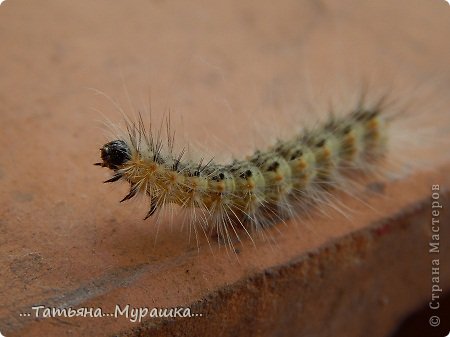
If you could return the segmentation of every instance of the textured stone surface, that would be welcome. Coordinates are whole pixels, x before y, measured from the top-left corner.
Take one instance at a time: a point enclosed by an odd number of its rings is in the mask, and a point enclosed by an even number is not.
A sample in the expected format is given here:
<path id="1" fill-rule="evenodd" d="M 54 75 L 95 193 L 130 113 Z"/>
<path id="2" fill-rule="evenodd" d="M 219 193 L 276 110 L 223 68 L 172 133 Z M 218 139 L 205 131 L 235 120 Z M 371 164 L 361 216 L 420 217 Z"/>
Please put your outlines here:
<path id="1" fill-rule="evenodd" d="M 302 93 L 343 86 L 375 73 L 378 81 L 396 79 L 413 87 L 424 84 L 436 91 L 448 87 L 450 9 L 444 1 L 346 1 L 220 2 L 213 6 L 198 2 L 135 1 L 132 5 L 114 1 L 52 1 L 40 2 L 7 0 L 0 7 L 0 237 L 0 330 L 6 337 L 17 336 L 218 335 L 386 336 L 413 310 L 430 298 L 429 225 L 431 184 L 450 187 L 448 162 L 431 173 L 425 168 L 388 185 L 377 194 L 364 197 L 374 210 L 347 196 L 340 196 L 354 212 L 349 220 L 333 212 L 281 228 L 274 245 L 258 241 L 256 250 L 249 241 L 240 249 L 239 260 L 214 247 L 212 255 L 204 239 L 199 254 L 195 245 L 186 243 L 186 233 L 161 226 L 155 245 L 156 228 L 143 220 L 146 203 L 118 204 L 127 187 L 101 185 L 109 173 L 91 165 L 98 160 L 98 148 L 107 140 L 99 122 L 105 119 L 95 108 L 112 120 L 120 118 L 109 101 L 88 88 L 96 88 L 114 97 L 123 95 L 125 82 L 134 99 L 151 94 L 154 116 L 171 108 L 175 120 L 183 114 L 185 128 L 194 141 L 202 143 L 219 140 L 218 155 L 236 147 L 243 153 L 253 148 L 236 143 L 255 135 L 240 134 L 269 113 L 271 127 L 284 120 L 274 112 L 293 108 Z M 39 319 L 18 316 L 37 305 L 61 307 L 100 307 L 111 313 L 115 305 L 139 307 L 190 306 L 203 317 L 162 321 L 148 320 L 140 324 L 121 318 L 71 318 Z M 441 274 L 441 288 L 450 289 L 449 269 Z M 441 261 L 450 261 L 450 248 L 442 245 Z M 442 223 L 449 224 L 449 213 L 442 213 Z M 448 226 L 442 227 L 442 237 L 448 238 Z M 236 126 L 248 116 L 250 123 Z"/>

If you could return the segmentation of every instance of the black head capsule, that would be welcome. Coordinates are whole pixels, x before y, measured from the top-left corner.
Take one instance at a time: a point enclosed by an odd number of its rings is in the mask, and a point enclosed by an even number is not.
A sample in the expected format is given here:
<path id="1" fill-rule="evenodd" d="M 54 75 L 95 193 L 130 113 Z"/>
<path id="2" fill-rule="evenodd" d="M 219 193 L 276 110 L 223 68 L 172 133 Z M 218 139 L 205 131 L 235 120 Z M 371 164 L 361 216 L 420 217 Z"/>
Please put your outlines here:
<path id="1" fill-rule="evenodd" d="M 119 168 L 123 164 L 131 159 L 131 154 L 130 150 L 128 146 L 124 141 L 120 140 L 115 140 L 106 144 L 100 149 L 101 153 L 101 158 L 103 161 L 103 163 L 98 163 L 94 164 L 104 167 L 107 167 L 114 170 Z"/>

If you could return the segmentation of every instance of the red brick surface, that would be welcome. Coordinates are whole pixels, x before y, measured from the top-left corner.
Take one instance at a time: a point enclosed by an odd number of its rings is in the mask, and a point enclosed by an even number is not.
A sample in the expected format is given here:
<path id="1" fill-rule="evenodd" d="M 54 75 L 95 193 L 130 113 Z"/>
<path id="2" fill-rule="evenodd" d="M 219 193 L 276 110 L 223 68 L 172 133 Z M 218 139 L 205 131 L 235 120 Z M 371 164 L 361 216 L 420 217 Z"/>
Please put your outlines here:
<path id="1" fill-rule="evenodd" d="M 145 212 L 142 203 L 118 204 L 127 186 L 106 186 L 101 183 L 109 173 L 91 165 L 98 160 L 99 148 L 107 139 L 97 121 L 105 119 L 92 108 L 99 109 L 109 118 L 116 118 L 111 104 L 88 88 L 99 89 L 114 97 L 124 93 L 123 84 L 138 98 L 150 88 L 154 116 L 170 108 L 184 116 L 185 127 L 195 141 L 203 141 L 205 132 L 222 141 L 218 155 L 239 146 L 247 125 L 236 126 L 246 113 L 257 122 L 265 112 L 272 117 L 267 123 L 275 127 L 275 111 L 283 111 L 298 102 L 298 92 L 318 92 L 373 76 L 389 85 L 393 78 L 412 87 L 424 84 L 434 93 L 448 86 L 450 50 L 450 7 L 443 1 L 285 1 L 281 3 L 228 1 L 219 3 L 147 1 L 124 2 L 108 1 L 53 1 L 39 2 L 6 0 L 0 7 L 0 331 L 6 336 L 163 336 L 170 335 L 221 336 L 268 335 L 317 336 L 387 336 L 412 309 L 428 301 L 430 294 L 430 267 L 428 249 L 431 184 L 450 187 L 448 162 L 432 172 L 426 167 L 397 182 L 390 183 L 383 194 L 364 197 L 376 212 L 349 197 L 341 196 L 354 212 L 349 220 L 333 212 L 281 228 L 274 245 L 258 241 L 256 250 L 249 242 L 240 248 L 239 261 L 214 246 L 213 255 L 204 241 L 199 254 L 194 244 L 187 244 L 186 233 L 161 227 L 155 245 L 156 228 L 141 220 Z M 190 306 L 204 317 L 161 321 L 148 320 L 140 324 L 121 318 L 65 318 L 36 320 L 18 315 L 39 304 L 48 306 L 101 307 L 109 313 L 117 305 L 157 307 Z M 441 274 L 441 288 L 450 289 L 449 271 Z M 449 246 L 442 246 L 441 261 L 450 261 Z M 441 214 L 444 225 L 449 223 L 449 212 Z M 443 226 L 442 238 L 448 238 L 448 227 Z M 436 154 L 447 149 L 435 148 Z"/>

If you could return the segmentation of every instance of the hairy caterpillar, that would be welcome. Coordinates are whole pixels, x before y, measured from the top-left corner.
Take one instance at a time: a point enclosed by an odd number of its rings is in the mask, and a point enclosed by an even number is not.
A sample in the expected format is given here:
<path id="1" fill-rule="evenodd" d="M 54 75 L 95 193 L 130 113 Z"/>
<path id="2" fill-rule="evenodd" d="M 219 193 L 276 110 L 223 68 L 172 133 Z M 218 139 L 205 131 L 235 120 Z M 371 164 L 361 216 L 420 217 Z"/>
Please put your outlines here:
<path id="1" fill-rule="evenodd" d="M 146 194 L 150 199 L 150 206 L 145 219 L 153 216 L 169 205 L 177 205 L 187 213 L 186 217 L 197 235 L 197 225 L 207 237 L 214 233 L 232 249 L 234 238 L 240 239 L 239 232 L 243 230 L 252 240 L 252 232 L 262 233 L 270 225 L 301 214 L 316 204 L 329 200 L 333 189 L 339 189 L 343 181 L 349 186 L 356 176 L 375 172 L 385 156 L 389 137 L 388 132 L 390 117 L 385 115 L 386 96 L 369 105 L 362 96 L 357 106 L 342 116 L 330 115 L 327 121 L 314 127 L 305 128 L 293 138 L 282 140 L 264 150 L 259 150 L 249 157 L 226 164 L 219 164 L 212 160 L 184 160 L 185 150 L 174 152 L 174 137 L 170 129 L 170 122 L 166 120 L 167 146 L 163 145 L 161 131 L 154 132 L 151 124 L 147 128 L 140 114 L 136 122 L 126 120 L 126 132 L 100 148 L 102 162 L 94 164 L 113 170 L 113 176 L 104 182 L 127 181 L 130 185 L 130 191 L 121 201 L 128 200 L 139 194 Z"/>

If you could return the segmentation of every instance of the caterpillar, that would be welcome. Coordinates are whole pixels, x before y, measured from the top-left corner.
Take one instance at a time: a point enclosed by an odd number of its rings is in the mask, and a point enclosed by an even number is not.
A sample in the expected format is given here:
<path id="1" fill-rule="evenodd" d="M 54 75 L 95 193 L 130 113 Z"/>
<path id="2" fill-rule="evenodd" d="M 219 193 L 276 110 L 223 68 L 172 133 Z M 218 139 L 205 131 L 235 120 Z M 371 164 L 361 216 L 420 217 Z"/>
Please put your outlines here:
<path id="1" fill-rule="evenodd" d="M 301 216 L 302 212 L 325 200 L 329 201 L 331 193 L 344 182 L 348 185 L 359 176 L 375 172 L 385 156 L 389 137 L 388 131 L 390 120 L 383 112 L 388 103 L 384 95 L 374 103 L 367 104 L 363 96 L 355 108 L 339 117 L 331 113 L 328 119 L 314 127 L 304 128 L 292 138 L 278 141 L 264 150 L 258 150 L 246 158 L 223 164 L 203 159 L 198 160 L 184 159 L 186 150 L 174 151 L 174 137 L 170 125 L 170 118 L 166 119 L 167 145 L 162 144 L 161 129 L 155 134 L 152 123 L 147 128 L 140 113 L 136 121 L 126 120 L 126 132 L 101 147 L 100 152 L 102 161 L 94 164 L 112 170 L 113 176 L 104 183 L 126 181 L 130 186 L 129 192 L 120 202 L 126 201 L 138 195 L 147 195 L 150 200 L 150 207 L 144 219 L 156 216 L 164 208 L 174 204 L 187 213 L 186 217 L 197 233 L 198 225 L 206 236 L 217 235 L 221 242 L 232 248 L 235 239 L 240 240 L 240 232 L 244 232 L 253 242 L 252 233 L 264 233 L 265 229 L 292 217 Z"/>

